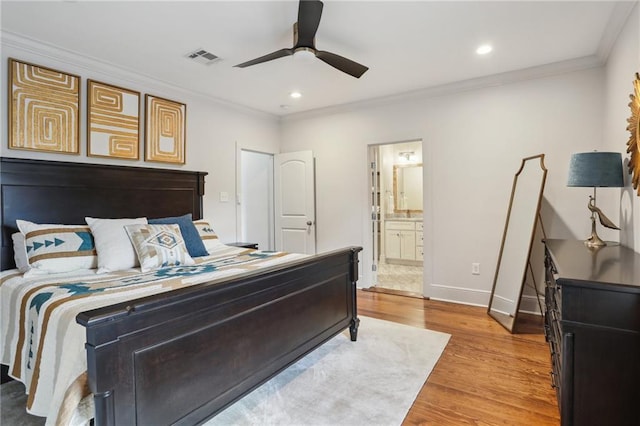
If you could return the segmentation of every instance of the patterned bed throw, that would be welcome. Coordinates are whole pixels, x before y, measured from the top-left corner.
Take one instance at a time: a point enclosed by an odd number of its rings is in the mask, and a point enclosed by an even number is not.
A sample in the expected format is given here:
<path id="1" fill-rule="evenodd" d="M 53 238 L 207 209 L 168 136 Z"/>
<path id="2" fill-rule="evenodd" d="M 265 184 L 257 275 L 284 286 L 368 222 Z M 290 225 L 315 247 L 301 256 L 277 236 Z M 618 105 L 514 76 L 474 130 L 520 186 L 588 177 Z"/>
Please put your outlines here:
<path id="1" fill-rule="evenodd" d="M 82 408 L 91 416 L 91 401 L 86 380 L 85 329 L 74 321 L 78 313 L 124 301 L 172 290 L 283 263 L 304 257 L 306 255 L 277 252 L 264 252 L 221 245 L 211 255 L 195 259 L 195 265 L 158 269 L 143 273 L 138 269 L 98 275 L 92 270 L 88 270 L 26 278 L 17 270 L 2 271 L 0 278 L 0 362 L 9 366 L 9 374 L 26 385 L 28 395 L 27 411 L 32 414 L 47 417 L 46 425 L 83 423 L 87 414 L 82 415 Z"/>

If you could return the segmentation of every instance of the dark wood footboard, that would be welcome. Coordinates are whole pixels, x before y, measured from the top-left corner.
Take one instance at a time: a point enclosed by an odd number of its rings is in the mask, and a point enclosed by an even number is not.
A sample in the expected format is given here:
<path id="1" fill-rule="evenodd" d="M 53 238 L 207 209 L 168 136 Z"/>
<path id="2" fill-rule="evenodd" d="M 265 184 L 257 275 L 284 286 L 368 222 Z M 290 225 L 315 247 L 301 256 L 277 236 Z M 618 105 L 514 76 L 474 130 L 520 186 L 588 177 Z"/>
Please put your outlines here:
<path id="1" fill-rule="evenodd" d="M 358 277 L 358 253 L 362 248 L 347 248 L 229 279 L 199 285 L 79 314 L 76 321 L 87 328 L 88 377 L 96 405 L 96 425 L 124 425 L 197 424 L 205 421 L 306 354 L 348 327 L 353 341 L 357 337 L 356 284 Z"/>
<path id="2" fill-rule="evenodd" d="M 352 340 L 356 338 L 358 325 L 355 290 L 358 277 L 358 248 L 348 248 L 232 278 L 198 285 L 79 314 L 77 321 L 87 328 L 87 356 L 89 385 L 96 398 L 96 425 L 128 425 L 195 424 L 206 420 L 342 330 L 349 328 Z M 84 224 L 84 216 L 115 218 L 178 216 L 190 212 L 195 220 L 201 218 L 206 172 L 7 158 L 0 158 L 1 270 L 14 268 L 11 233 L 16 232 L 16 219 L 41 223 Z"/>

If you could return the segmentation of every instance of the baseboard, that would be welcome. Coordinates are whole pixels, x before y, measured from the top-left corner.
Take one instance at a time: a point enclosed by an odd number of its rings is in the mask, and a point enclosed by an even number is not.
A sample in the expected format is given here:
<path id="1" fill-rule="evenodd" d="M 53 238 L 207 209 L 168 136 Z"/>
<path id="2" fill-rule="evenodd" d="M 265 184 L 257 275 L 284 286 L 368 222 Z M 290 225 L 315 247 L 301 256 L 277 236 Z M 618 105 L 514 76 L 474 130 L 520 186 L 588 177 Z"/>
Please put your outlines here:
<path id="1" fill-rule="evenodd" d="M 487 290 L 483 290 L 449 286 L 436 284 L 430 284 L 428 296 L 432 300 L 436 300 L 462 304 L 475 306 L 488 307 L 491 292 Z M 537 299 L 535 295 L 528 295 L 524 294 L 521 299 L 520 308 L 520 312 L 524 312 L 537 315 L 541 315 Z M 544 297 L 540 295 L 542 307 L 544 307 Z"/>
<path id="2" fill-rule="evenodd" d="M 432 300 L 437 300 L 476 306 L 482 306 L 487 307 L 490 295 L 490 291 L 458 287 L 436 284 L 430 284 L 428 290 L 428 297 Z"/>
<path id="3" fill-rule="evenodd" d="M 535 295 L 523 295 L 521 299 L 520 306 L 520 312 L 524 312 L 537 315 L 542 315 L 538 303 L 538 301 Z M 540 302 L 543 309 L 545 305 L 544 296 L 540 295 Z"/>
<path id="4" fill-rule="evenodd" d="M 367 288 L 362 288 L 362 291 L 396 295 L 400 296 L 417 298 L 422 299 L 429 299 L 418 293 L 413 292 L 391 289 L 384 288 L 382 287 L 372 286 Z"/>

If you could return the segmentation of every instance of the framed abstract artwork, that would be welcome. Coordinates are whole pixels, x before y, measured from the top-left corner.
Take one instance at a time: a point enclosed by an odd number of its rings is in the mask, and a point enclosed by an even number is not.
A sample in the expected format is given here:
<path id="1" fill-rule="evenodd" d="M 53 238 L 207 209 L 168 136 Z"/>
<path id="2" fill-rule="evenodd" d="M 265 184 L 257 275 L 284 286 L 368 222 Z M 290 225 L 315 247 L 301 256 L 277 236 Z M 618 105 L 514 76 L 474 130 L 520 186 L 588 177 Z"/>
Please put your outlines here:
<path id="1" fill-rule="evenodd" d="M 140 112 L 140 93 L 135 91 L 88 79 L 87 86 L 87 155 L 91 157 L 102 157 L 139 160 Z"/>
<path id="2" fill-rule="evenodd" d="M 145 97 L 145 161 L 181 164 L 185 164 L 186 124 L 186 105 L 181 103 L 146 94 Z"/>
<path id="3" fill-rule="evenodd" d="M 79 117 L 80 77 L 40 66 L 9 58 L 9 70 L 8 77 L 9 89 L 8 110 L 9 148 L 70 154 L 79 154 L 79 132 L 80 128 Z"/>

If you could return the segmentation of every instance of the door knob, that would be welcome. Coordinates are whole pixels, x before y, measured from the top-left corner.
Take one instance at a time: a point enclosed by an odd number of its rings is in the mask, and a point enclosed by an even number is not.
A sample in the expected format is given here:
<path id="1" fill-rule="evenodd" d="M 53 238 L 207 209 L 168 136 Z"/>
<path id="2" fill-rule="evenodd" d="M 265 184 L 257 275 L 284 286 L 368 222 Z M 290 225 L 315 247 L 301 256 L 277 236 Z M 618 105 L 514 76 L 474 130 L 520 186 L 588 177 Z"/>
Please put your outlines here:
<path id="1" fill-rule="evenodd" d="M 311 226 L 313 224 L 312 221 L 307 221 L 306 224 L 307 226 Z"/>

